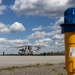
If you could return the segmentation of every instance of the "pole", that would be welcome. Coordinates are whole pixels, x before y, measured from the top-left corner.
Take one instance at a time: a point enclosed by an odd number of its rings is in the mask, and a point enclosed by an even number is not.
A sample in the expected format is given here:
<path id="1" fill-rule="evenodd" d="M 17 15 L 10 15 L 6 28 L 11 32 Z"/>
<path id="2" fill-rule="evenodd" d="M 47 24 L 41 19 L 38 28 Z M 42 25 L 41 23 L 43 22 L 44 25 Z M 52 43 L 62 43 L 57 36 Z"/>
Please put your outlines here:
<path id="1" fill-rule="evenodd" d="M 75 75 L 75 8 L 68 8 L 64 13 L 64 24 L 61 24 L 62 29 L 62 33 L 64 33 L 64 37 L 65 51 L 65 62 L 66 70 L 68 75 Z"/>

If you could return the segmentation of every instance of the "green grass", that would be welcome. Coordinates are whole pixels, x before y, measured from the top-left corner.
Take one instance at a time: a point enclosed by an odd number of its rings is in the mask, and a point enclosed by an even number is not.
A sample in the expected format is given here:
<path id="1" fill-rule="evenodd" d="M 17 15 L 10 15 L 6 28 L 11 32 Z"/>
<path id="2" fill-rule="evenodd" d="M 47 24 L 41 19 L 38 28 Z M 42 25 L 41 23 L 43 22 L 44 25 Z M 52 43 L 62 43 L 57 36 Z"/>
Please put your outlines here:
<path id="1" fill-rule="evenodd" d="M 5 70 L 11 70 L 24 68 L 34 67 L 38 67 L 47 66 L 52 66 L 54 64 L 48 64 L 50 63 L 45 64 L 41 64 L 37 63 L 37 64 L 32 65 L 20 66 L 15 66 L 4 68 L 0 68 L 0 71 Z"/>
<path id="2" fill-rule="evenodd" d="M 9 70 L 20 69 L 22 67 L 17 66 L 13 66 L 13 67 L 1 68 L 0 67 L 0 71 L 5 70 Z"/>
<path id="3" fill-rule="evenodd" d="M 43 65 L 47 66 L 52 66 L 54 64 L 47 63 Z"/>
<path id="4" fill-rule="evenodd" d="M 56 71 L 53 67 L 52 72 L 55 71 Z"/>
<path id="5" fill-rule="evenodd" d="M 52 72 L 57 72 L 53 67 Z"/>
<path id="6" fill-rule="evenodd" d="M 59 65 L 62 65 L 66 63 L 64 63 L 59 63 Z"/>

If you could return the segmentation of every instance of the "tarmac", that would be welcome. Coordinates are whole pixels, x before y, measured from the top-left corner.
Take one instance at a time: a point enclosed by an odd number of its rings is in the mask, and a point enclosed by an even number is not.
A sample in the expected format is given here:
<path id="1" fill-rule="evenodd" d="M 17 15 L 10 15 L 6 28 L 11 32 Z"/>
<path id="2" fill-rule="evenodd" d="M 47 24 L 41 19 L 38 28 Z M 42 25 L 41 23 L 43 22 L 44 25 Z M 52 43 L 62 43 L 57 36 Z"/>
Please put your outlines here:
<path id="1" fill-rule="evenodd" d="M 65 56 L 0 56 L 0 67 L 4 67 L 15 66 L 19 66 L 28 65 L 40 63 L 39 64 L 51 63 L 51 64 L 64 63 L 65 61 Z"/>

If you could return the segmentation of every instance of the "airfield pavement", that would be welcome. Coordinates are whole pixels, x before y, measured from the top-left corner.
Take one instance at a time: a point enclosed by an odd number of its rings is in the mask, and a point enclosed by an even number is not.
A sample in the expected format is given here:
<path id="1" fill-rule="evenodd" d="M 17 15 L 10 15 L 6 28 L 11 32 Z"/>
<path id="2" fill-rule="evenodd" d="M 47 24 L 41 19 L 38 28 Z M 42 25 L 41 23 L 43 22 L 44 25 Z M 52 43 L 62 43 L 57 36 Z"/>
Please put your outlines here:
<path id="1" fill-rule="evenodd" d="M 0 56 L 0 75 L 67 75 L 66 71 L 64 69 L 64 63 L 65 57 L 63 56 Z M 31 65 L 34 64 L 32 65 L 37 64 L 37 66 L 31 66 L 23 67 L 27 65 Z M 8 67 L 12 67 L 13 66 L 17 67 L 13 69 L 14 68 L 5 68 Z M 38 65 L 40 64 L 47 64 L 45 65 Z M 18 69 L 17 66 L 20 66 Z M 50 65 L 51 64 L 53 65 Z"/>
<path id="2" fill-rule="evenodd" d="M 22 65 L 20 66 L 24 65 L 28 65 L 40 63 L 40 64 L 45 63 L 53 63 L 51 64 L 56 63 L 64 63 L 65 59 L 65 57 L 63 56 L 0 56 L 0 67 L 4 67 L 13 66 L 17 65 L 15 66 Z"/>

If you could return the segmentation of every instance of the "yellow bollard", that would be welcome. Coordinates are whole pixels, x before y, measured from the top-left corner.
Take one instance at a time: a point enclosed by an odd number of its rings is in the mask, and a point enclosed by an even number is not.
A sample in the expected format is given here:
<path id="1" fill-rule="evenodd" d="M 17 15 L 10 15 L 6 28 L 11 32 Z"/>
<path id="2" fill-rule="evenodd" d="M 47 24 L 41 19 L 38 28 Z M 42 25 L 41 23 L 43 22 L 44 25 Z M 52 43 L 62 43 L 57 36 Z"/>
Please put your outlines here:
<path id="1" fill-rule="evenodd" d="M 75 75 L 75 8 L 70 8 L 66 10 L 64 14 L 64 24 L 61 24 L 62 29 L 62 33 L 64 33 L 64 37 L 65 51 L 65 64 L 66 70 L 68 75 Z"/>
<path id="2" fill-rule="evenodd" d="M 75 33 L 73 32 L 66 32 L 65 34 L 64 32 L 64 37 L 65 43 L 64 41 L 65 45 L 65 62 L 66 70 L 68 73 L 68 75 L 74 75 L 75 71 Z"/>

